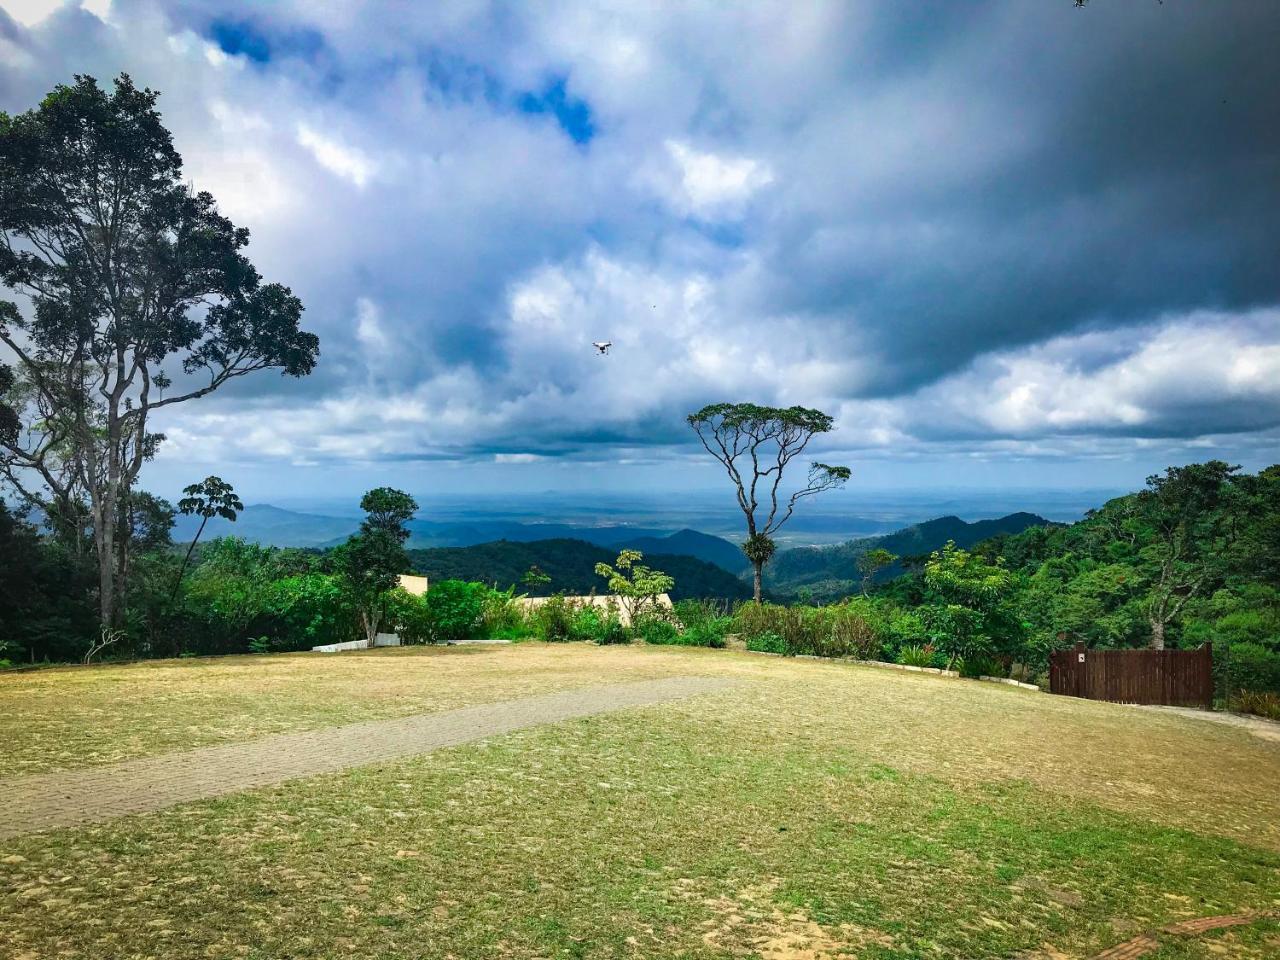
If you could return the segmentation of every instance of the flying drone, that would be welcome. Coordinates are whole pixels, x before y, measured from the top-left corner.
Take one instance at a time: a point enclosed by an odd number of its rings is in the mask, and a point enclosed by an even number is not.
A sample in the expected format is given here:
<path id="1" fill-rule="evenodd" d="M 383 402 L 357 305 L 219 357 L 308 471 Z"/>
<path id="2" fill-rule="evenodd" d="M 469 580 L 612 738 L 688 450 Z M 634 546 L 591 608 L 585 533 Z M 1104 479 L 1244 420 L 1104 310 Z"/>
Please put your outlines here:
<path id="1" fill-rule="evenodd" d="M 603 342 L 593 342 L 593 345 L 601 355 L 607 355 L 612 345 L 612 341 L 605 341 Z"/>

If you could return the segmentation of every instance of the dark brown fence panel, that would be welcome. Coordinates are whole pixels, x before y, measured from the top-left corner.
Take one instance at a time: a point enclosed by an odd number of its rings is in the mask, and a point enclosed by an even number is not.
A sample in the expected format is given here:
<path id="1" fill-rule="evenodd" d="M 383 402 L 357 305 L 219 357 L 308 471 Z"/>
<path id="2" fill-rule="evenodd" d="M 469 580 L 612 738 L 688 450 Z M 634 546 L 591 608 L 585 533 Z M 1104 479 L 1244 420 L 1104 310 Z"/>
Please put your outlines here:
<path id="1" fill-rule="evenodd" d="M 1210 643 L 1196 650 L 1088 650 L 1080 643 L 1072 649 L 1052 652 L 1050 656 L 1050 689 L 1052 693 L 1113 702 L 1189 706 L 1211 709 L 1213 701 L 1212 648 Z"/>

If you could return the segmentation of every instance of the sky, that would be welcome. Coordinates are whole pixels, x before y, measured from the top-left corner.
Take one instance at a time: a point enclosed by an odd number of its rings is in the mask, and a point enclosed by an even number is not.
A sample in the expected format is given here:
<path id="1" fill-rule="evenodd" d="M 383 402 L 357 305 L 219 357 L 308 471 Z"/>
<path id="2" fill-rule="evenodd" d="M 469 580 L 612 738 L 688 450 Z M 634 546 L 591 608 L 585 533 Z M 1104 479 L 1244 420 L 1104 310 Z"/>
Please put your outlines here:
<path id="1" fill-rule="evenodd" d="M 1205 3 L 1188 0 L 1019 0 L 964 3 L 310 3 L 0 0 L 0 109 L 18 113 L 79 72 L 107 81 L 122 71 L 155 90 L 190 181 L 253 235 L 247 252 L 266 279 L 291 286 L 322 346 L 317 371 L 301 381 L 262 372 L 164 415 L 165 440 L 142 485 L 164 493 L 216 472 L 252 497 L 352 494 L 384 482 L 416 491 L 481 492 L 716 489 L 724 475 L 696 443 L 683 418 L 706 403 L 724 400 L 815 407 L 834 415 L 838 427 L 810 448 L 820 460 L 852 466 L 854 488 L 1134 487 L 1165 465 L 1219 457 L 1255 470 L 1280 458 L 1280 6 L 1272 0 Z"/>

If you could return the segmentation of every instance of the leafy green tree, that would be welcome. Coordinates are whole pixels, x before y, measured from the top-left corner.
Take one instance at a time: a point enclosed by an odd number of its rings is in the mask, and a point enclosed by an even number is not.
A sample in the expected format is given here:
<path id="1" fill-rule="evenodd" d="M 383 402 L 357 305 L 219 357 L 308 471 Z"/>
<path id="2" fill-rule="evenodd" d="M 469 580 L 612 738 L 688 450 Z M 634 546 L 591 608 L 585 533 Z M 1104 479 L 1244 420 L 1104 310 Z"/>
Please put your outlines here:
<path id="1" fill-rule="evenodd" d="M 187 550 L 175 579 L 172 595 L 176 597 L 180 584 L 193 552 L 202 535 L 209 520 L 218 517 L 234 522 L 245 506 L 230 484 L 211 474 L 202 481 L 186 486 L 183 491 L 184 497 L 179 501 L 178 509 L 182 514 L 201 516 L 201 522 Z"/>
<path id="2" fill-rule="evenodd" d="M 832 431 L 835 420 L 821 411 L 800 407 L 778 408 L 747 404 L 718 403 L 707 406 L 686 418 L 706 450 L 722 464 L 735 488 L 737 502 L 747 522 L 747 538 L 741 546 L 753 569 L 753 593 L 757 604 L 762 600 L 762 570 L 777 550 L 773 535 L 788 521 L 800 500 L 843 485 L 852 474 L 848 467 L 811 462 L 806 484 L 788 495 L 782 491 L 783 473 L 791 461 L 804 452 L 814 436 Z"/>
<path id="3" fill-rule="evenodd" d="M 537 564 L 532 564 L 521 578 L 521 582 L 528 590 L 539 590 L 552 582 L 552 578 L 542 570 Z"/>
<path id="4" fill-rule="evenodd" d="M 635 625 L 643 613 L 656 606 L 658 596 L 669 592 L 674 586 L 674 579 L 661 571 L 640 564 L 644 556 L 638 550 L 622 549 L 613 565 L 598 563 L 595 568 L 596 574 L 606 579 L 610 593 L 618 595 L 627 614 L 629 623 Z"/>
<path id="5" fill-rule="evenodd" d="M 389 488 L 378 488 L 369 492 L 362 498 L 361 505 L 367 514 L 359 532 L 335 550 L 334 563 L 360 619 L 369 647 L 373 646 L 385 613 L 387 596 L 398 584 L 400 574 L 411 568 L 404 546 L 409 534 L 403 525 L 417 511 L 417 502 L 406 493 Z"/>
<path id="6" fill-rule="evenodd" d="M 1179 616 L 1188 602 L 1224 574 L 1238 532 L 1237 521 L 1245 510 L 1236 481 L 1238 468 L 1217 460 L 1167 469 L 1164 474 L 1147 477 L 1147 488 L 1133 498 L 1133 523 L 1148 532 L 1150 543 L 1141 553 L 1154 567 L 1147 609 L 1151 634 L 1150 647 L 1164 649 L 1167 625 Z"/>
<path id="7" fill-rule="evenodd" d="M 362 524 L 362 529 L 366 532 L 382 530 L 392 534 L 402 543 L 408 539 L 409 532 L 403 525 L 413 517 L 419 507 L 416 501 L 407 493 L 388 487 L 380 487 L 367 492 L 361 499 L 360 507 L 366 512 L 366 517 Z"/>
<path id="8" fill-rule="evenodd" d="M 948 543 L 943 549 L 932 553 L 924 568 L 925 605 L 922 611 L 934 646 L 948 658 L 950 668 L 957 658 L 981 657 L 996 652 L 1015 653 L 1023 635 L 1023 627 L 1012 604 L 1016 584 L 1012 574 L 1001 561 L 989 564 L 979 556 Z"/>
<path id="9" fill-rule="evenodd" d="M 895 563 L 900 557 L 883 548 L 875 548 L 865 552 L 858 557 L 857 564 L 858 570 L 862 575 L 861 590 L 864 597 L 868 594 L 871 583 L 879 572 Z"/>
<path id="10" fill-rule="evenodd" d="M 87 75 L 55 88 L 36 109 L 17 116 L 0 116 L 0 282 L 28 304 L 24 312 L 15 301 L 0 300 L 0 340 L 14 357 L 24 385 L 16 415 L 25 430 L 0 438 L 0 471 L 50 517 L 87 501 L 98 568 L 98 602 L 102 624 L 116 626 L 125 581 L 117 538 L 117 516 L 144 463 L 153 456 L 164 436 L 149 429 L 155 411 L 205 396 L 236 378 L 271 368 L 293 377 L 310 374 L 318 354 L 318 338 L 299 329 L 302 304 L 285 286 L 264 283 L 243 252 L 250 234 L 219 214 L 212 195 L 193 192 L 183 177 L 180 157 L 155 107 L 157 95 L 120 75 L 109 93 Z"/>

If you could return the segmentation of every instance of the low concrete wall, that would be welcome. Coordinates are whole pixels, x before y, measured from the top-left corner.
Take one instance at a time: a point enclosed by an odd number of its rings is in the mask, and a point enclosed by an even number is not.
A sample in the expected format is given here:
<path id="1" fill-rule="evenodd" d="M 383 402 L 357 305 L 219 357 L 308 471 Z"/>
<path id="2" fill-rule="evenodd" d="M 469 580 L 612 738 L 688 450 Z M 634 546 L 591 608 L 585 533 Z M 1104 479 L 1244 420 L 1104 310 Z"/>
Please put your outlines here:
<path id="1" fill-rule="evenodd" d="M 351 641 L 317 646 L 312 648 L 312 652 L 324 652 L 328 653 L 370 648 L 366 640 L 362 640 Z M 376 637 L 374 647 L 380 647 L 401 646 L 401 641 L 396 633 L 379 633 Z"/>

